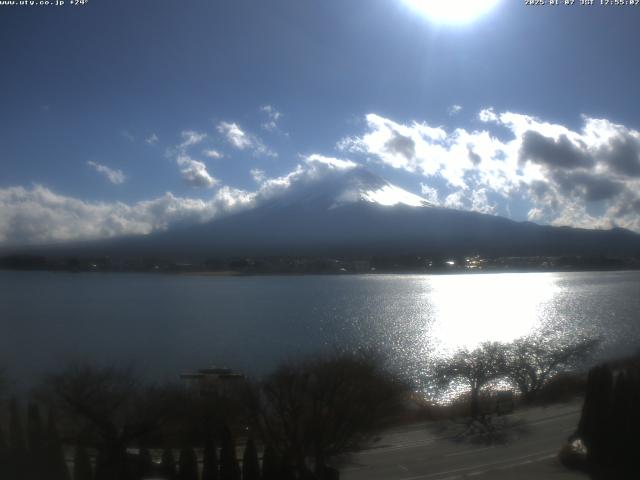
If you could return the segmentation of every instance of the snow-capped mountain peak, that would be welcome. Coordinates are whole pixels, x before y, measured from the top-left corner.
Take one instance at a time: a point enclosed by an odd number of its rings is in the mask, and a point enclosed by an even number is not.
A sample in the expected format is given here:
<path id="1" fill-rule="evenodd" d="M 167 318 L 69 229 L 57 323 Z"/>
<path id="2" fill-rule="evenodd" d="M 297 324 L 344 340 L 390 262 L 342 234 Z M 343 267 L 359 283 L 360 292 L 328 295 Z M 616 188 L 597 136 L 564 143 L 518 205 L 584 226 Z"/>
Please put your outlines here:
<path id="1" fill-rule="evenodd" d="M 275 206 L 296 205 L 300 206 L 307 205 L 328 209 L 334 209 L 345 205 L 357 203 L 365 203 L 388 207 L 403 205 L 411 207 L 434 207 L 431 203 L 419 196 L 392 184 L 383 178 L 361 167 L 334 171 L 317 178 L 309 178 L 288 190 L 281 196 L 272 200 L 271 205 Z"/>
<path id="2" fill-rule="evenodd" d="M 334 183 L 329 190 L 333 190 L 335 202 L 331 207 L 335 208 L 346 203 L 365 202 L 387 207 L 399 205 L 414 207 L 429 207 L 433 205 L 423 198 L 419 196 L 390 183 L 381 177 L 363 168 L 356 168 L 342 174 L 342 178 L 329 179 L 329 183 Z"/>
<path id="3" fill-rule="evenodd" d="M 385 206 L 392 206 L 400 204 L 415 207 L 433 206 L 423 198 L 407 191 L 401 188 L 391 184 L 388 184 L 376 190 L 371 190 L 361 193 L 361 197 L 363 200 Z"/>

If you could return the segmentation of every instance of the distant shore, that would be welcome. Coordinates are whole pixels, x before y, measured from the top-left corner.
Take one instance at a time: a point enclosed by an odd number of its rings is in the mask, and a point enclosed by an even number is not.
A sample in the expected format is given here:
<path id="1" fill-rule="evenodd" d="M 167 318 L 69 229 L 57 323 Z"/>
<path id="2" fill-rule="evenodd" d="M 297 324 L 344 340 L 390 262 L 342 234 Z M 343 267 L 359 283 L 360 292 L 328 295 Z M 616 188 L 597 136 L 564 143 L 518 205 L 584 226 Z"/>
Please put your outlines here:
<path id="1" fill-rule="evenodd" d="M 468 255 L 419 255 L 415 254 L 395 255 L 390 254 L 365 257 L 349 256 L 282 256 L 215 258 L 202 259 L 186 258 L 182 259 L 157 257 L 61 257 L 21 254 L 0 257 L 0 269 L 11 270 L 86 272 L 118 272 L 161 273 L 207 276 L 270 275 L 379 274 L 431 274 L 520 273 L 545 272 L 640 270 L 640 257 L 622 257 L 598 255 L 588 256 L 567 255 L 561 256 L 486 256 L 478 254 Z"/>
<path id="2" fill-rule="evenodd" d="M 142 270 L 102 270 L 44 269 L 17 269 L 0 267 L 0 271 L 13 272 L 38 272 L 61 273 L 105 273 L 128 274 L 143 274 L 194 277 L 261 277 L 278 276 L 282 277 L 293 276 L 347 276 L 368 275 L 372 276 L 381 275 L 421 275 L 434 276 L 467 275 L 512 274 L 537 273 L 578 273 L 629 272 L 640 271 L 639 267 L 613 268 L 560 268 L 544 269 L 502 268 L 467 270 L 463 269 L 453 270 L 424 270 L 420 271 L 412 270 L 353 272 L 315 272 L 311 271 L 299 272 L 281 272 L 237 271 L 230 270 L 220 271 L 164 271 Z"/>

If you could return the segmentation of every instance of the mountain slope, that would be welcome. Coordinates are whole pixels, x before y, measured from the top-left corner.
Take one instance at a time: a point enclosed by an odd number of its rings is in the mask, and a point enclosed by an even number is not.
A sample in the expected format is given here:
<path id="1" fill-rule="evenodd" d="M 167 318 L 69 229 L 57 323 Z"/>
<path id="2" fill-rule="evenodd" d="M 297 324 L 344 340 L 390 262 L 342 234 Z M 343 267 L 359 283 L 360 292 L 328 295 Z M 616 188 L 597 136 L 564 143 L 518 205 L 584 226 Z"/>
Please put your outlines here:
<path id="1" fill-rule="evenodd" d="M 529 222 L 516 222 L 500 217 L 436 207 L 420 197 L 410 193 L 361 168 L 356 168 L 295 183 L 282 193 L 262 201 L 257 207 L 203 224 L 142 236 L 87 243 L 57 249 L 58 254 L 119 256 L 124 257 L 158 256 L 179 259 L 200 259 L 213 257 L 281 255 L 286 256 L 348 255 L 355 257 L 378 255 L 461 255 L 475 253 L 494 256 L 575 255 L 640 255 L 640 235 L 621 229 L 605 230 L 589 230 L 561 227 L 540 226 Z"/>

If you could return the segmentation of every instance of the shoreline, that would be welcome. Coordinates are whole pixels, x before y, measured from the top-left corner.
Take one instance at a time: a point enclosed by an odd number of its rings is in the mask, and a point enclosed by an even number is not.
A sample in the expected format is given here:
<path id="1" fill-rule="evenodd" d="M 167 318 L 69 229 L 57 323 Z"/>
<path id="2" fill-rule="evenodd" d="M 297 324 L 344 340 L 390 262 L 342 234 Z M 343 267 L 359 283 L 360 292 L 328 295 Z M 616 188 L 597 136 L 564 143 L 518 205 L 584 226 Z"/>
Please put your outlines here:
<path id="1" fill-rule="evenodd" d="M 267 272 L 223 270 L 184 271 L 154 270 L 133 270 L 83 269 L 79 270 L 65 269 L 17 269 L 0 267 L 0 272 L 30 272 L 71 273 L 78 274 L 85 273 L 108 274 L 139 274 L 213 277 L 266 277 L 317 276 L 374 276 L 393 275 L 404 276 L 408 275 L 421 276 L 483 275 L 500 274 L 549 273 L 607 273 L 640 272 L 640 267 L 614 268 L 574 268 L 536 269 L 514 268 L 493 268 L 468 270 L 460 269 L 429 271 L 403 270 L 393 271 L 379 271 L 315 272 Z"/>

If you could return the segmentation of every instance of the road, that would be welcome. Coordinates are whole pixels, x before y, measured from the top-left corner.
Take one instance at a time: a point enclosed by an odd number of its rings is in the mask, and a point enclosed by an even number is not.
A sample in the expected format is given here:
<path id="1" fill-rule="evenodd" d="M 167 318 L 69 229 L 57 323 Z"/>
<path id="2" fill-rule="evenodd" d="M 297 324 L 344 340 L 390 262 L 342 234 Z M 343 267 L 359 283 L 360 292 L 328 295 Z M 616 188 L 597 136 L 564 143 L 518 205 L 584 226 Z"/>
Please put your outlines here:
<path id="1" fill-rule="evenodd" d="M 420 424 L 388 432 L 382 435 L 375 447 L 358 453 L 341 471 L 341 479 L 347 480 L 451 480 L 468 478 L 497 480 L 504 479 L 532 480 L 545 479 L 588 479 L 585 475 L 567 470 L 557 459 L 557 452 L 570 434 L 575 430 L 580 414 L 581 403 L 575 403 L 523 410 L 509 416 L 512 423 L 522 422 L 523 429 L 513 429 L 513 439 L 506 444 L 494 446 L 476 445 L 454 442 L 440 434 L 434 433 L 432 424 Z"/>

